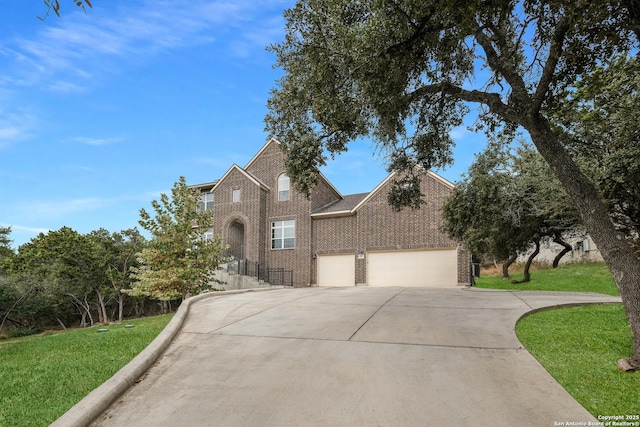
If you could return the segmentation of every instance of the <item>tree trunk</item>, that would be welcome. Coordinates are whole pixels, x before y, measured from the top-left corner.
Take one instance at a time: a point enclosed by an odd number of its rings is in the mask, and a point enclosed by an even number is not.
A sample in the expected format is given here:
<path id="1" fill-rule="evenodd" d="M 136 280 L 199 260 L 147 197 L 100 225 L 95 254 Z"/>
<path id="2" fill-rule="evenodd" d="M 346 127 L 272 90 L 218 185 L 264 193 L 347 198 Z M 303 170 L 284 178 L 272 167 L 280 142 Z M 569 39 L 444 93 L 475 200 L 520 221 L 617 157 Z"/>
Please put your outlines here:
<path id="1" fill-rule="evenodd" d="M 95 290 L 98 302 L 98 311 L 99 323 L 104 324 L 109 322 L 109 319 L 105 304 L 104 297 L 100 291 L 101 290 L 97 289 Z"/>
<path id="2" fill-rule="evenodd" d="M 90 325 L 88 326 L 93 326 L 94 322 L 91 313 L 91 308 L 85 295 L 84 302 L 79 299 L 72 294 L 68 293 L 66 294 L 72 298 L 72 304 L 76 307 L 79 312 L 81 316 L 80 327 L 83 328 L 87 326 L 86 322 L 87 316 L 90 320 Z"/>
<path id="3" fill-rule="evenodd" d="M 19 297 L 9 309 L 6 313 L 2 320 L 0 324 L 0 333 L 1 333 L 4 326 L 5 322 L 8 318 L 9 315 L 18 304 L 20 301 L 26 297 L 27 293 L 25 293 Z"/>
<path id="4" fill-rule="evenodd" d="M 118 322 L 122 324 L 123 318 L 124 301 L 124 297 L 125 297 L 123 293 L 120 293 L 118 297 Z"/>
<path id="5" fill-rule="evenodd" d="M 66 330 L 67 328 L 66 326 L 60 318 L 56 317 L 57 322 L 59 323 L 63 330 Z"/>
<path id="6" fill-rule="evenodd" d="M 572 246 L 563 240 L 559 234 L 556 234 L 554 237 L 553 242 L 558 244 L 564 247 L 562 251 L 556 255 L 556 256 L 553 261 L 552 267 L 557 268 L 559 264 L 559 262 L 564 256 L 565 255 L 572 250 Z"/>
<path id="7" fill-rule="evenodd" d="M 535 249 L 534 251 L 528 258 L 524 268 L 524 276 L 522 281 L 516 282 L 517 283 L 523 283 L 530 282 L 531 278 L 530 273 L 530 268 L 533 261 L 535 257 L 539 254 L 540 250 L 540 238 L 536 238 L 534 241 Z"/>
<path id="8" fill-rule="evenodd" d="M 584 225 L 600 251 L 614 278 L 626 311 L 634 343 L 632 356 L 628 359 L 619 361 L 618 366 L 624 365 L 632 369 L 640 369 L 640 261 L 624 236 L 617 232 L 611 219 L 607 208 L 601 199 L 595 186 L 589 178 L 585 176 L 556 137 L 546 119 L 539 114 L 529 116 L 522 124 L 528 131 L 539 152 L 543 156 L 567 191 L 581 215 Z"/>
<path id="9" fill-rule="evenodd" d="M 514 263 L 517 258 L 517 253 L 513 253 L 504 263 L 502 267 L 503 276 L 502 278 L 506 280 L 506 279 L 510 279 L 510 276 L 508 270 L 510 266 Z"/>

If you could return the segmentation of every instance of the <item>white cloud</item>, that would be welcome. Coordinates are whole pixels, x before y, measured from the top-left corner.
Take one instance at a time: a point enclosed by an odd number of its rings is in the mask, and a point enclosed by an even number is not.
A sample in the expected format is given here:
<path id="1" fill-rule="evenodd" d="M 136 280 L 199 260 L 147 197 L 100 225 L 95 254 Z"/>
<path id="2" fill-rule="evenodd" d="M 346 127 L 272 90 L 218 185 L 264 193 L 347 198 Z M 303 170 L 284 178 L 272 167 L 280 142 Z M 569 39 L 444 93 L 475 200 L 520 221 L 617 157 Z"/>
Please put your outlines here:
<path id="1" fill-rule="evenodd" d="M 94 146 L 100 146 L 112 144 L 120 142 L 124 139 L 120 137 L 104 138 L 99 138 L 79 137 L 71 138 L 71 142 Z"/>
<path id="2" fill-rule="evenodd" d="M 146 192 L 142 194 L 132 195 L 126 195 L 115 197 L 83 197 L 71 199 L 42 200 L 36 201 L 29 199 L 16 202 L 11 205 L 5 205 L 2 212 L 3 216 L 2 222 L 8 223 L 13 221 L 17 218 L 21 221 L 26 222 L 44 224 L 49 224 L 56 223 L 62 220 L 74 222 L 76 220 L 86 214 L 94 215 L 95 210 L 103 212 L 118 206 L 127 206 L 132 203 L 149 202 L 153 199 L 159 197 L 159 192 Z M 71 223 L 67 225 L 74 226 Z"/>
<path id="3" fill-rule="evenodd" d="M 46 233 L 50 230 L 46 228 L 33 227 L 13 224 L 0 224 L 0 226 L 7 227 L 11 227 L 12 231 L 12 233 L 18 231 L 36 235 L 40 233 Z"/>
<path id="4" fill-rule="evenodd" d="M 51 91 L 62 93 L 81 93 L 87 90 L 87 86 L 80 85 L 66 81 L 60 80 L 55 81 L 48 86 Z"/>
<path id="5" fill-rule="evenodd" d="M 458 141 L 466 137 L 468 137 L 473 133 L 468 130 L 467 126 L 460 126 L 453 128 L 450 133 L 450 137 L 455 141 Z"/>
<path id="6" fill-rule="evenodd" d="M 227 43 L 231 51 L 244 58 L 254 49 L 262 50 L 282 32 L 281 11 L 288 2 L 274 1 L 256 3 L 248 0 L 222 1 L 175 0 L 171 1 L 150 1 L 129 2 L 122 6 L 109 6 L 109 11 L 97 7 L 88 11 L 88 15 L 78 12 L 66 14 L 61 20 L 49 20 L 33 37 L 10 40 L 0 40 L 3 46 L 0 53 L 12 66 L 0 78 L 0 83 L 28 85 L 40 84 L 44 81 L 53 81 L 49 88 L 56 91 L 77 91 L 83 88 L 82 82 L 99 73 L 119 68 L 121 60 L 138 62 L 152 57 L 163 51 L 214 42 Z"/>
<path id="7" fill-rule="evenodd" d="M 24 211 L 28 212 L 28 216 L 34 218 L 41 218 L 47 220 L 56 219 L 70 216 L 79 213 L 99 209 L 105 205 L 105 200 L 98 198 L 81 198 L 77 199 L 45 202 L 47 201 L 31 203 L 24 207 Z"/>
<path id="8" fill-rule="evenodd" d="M 0 110 L 0 149 L 16 142 L 28 139 L 32 136 L 32 129 L 35 124 L 35 119 L 31 114 L 24 112 L 11 113 L 7 114 Z"/>

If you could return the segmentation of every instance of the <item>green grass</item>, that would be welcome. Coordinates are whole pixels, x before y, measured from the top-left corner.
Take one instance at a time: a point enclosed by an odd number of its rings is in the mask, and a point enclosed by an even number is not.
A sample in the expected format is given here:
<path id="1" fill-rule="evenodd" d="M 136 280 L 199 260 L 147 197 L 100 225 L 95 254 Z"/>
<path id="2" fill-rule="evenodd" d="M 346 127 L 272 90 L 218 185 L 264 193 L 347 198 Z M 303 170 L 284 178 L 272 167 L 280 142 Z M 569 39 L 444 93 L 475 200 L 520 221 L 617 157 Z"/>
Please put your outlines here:
<path id="1" fill-rule="evenodd" d="M 124 324 L 107 325 L 108 332 L 98 332 L 98 327 L 60 332 L 0 341 L 0 427 L 47 426 L 130 361 L 158 335 L 171 319 L 171 314 L 127 321 L 135 327 L 125 329 Z"/>
<path id="2" fill-rule="evenodd" d="M 630 357 L 632 350 L 632 339 L 624 310 L 620 304 L 612 305 L 594 305 L 542 311 L 521 319 L 516 328 L 518 337 L 525 347 L 574 398 L 596 417 L 600 415 L 638 415 L 640 411 L 640 373 L 622 372 L 618 370 L 616 363 L 619 358 Z"/>
<path id="3" fill-rule="evenodd" d="M 613 278 L 606 265 L 602 263 L 578 263 L 565 265 L 554 269 L 550 268 L 531 271 L 531 282 L 516 284 L 512 283 L 512 280 L 522 280 L 523 275 L 521 271 L 511 273 L 511 280 L 504 280 L 499 274 L 482 274 L 476 281 L 476 287 L 481 288 L 516 290 L 570 291 L 575 292 L 594 292 L 612 295 L 619 295 Z"/>

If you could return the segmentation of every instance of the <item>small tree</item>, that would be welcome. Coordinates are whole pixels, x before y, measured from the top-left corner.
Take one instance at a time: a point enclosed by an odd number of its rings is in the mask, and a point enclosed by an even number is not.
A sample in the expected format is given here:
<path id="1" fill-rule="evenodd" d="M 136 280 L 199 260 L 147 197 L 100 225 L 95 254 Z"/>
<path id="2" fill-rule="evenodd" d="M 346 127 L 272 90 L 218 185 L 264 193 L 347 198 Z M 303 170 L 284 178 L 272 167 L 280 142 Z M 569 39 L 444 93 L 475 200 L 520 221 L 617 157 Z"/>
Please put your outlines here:
<path id="1" fill-rule="evenodd" d="M 518 254 L 522 254 L 533 246 L 534 250 L 526 260 L 523 282 L 530 281 L 530 265 L 539 252 L 540 242 L 545 239 L 552 240 L 567 248 L 562 240 L 563 233 L 573 231 L 580 227 L 579 215 L 558 182 L 551 173 L 548 166 L 536 151 L 524 144 L 512 150 L 500 145 L 490 144 L 487 150 L 478 155 L 464 180 L 458 186 L 443 208 L 445 220 L 445 230 L 450 236 L 463 242 L 476 255 L 501 260 L 507 260 L 503 266 L 503 278 L 509 278 L 508 268 Z"/>
<path id="2" fill-rule="evenodd" d="M 487 150 L 477 156 L 465 179 L 458 183 L 453 193 L 442 208 L 445 221 L 444 231 L 453 238 L 464 243 L 467 248 L 478 257 L 507 260 L 503 265 L 503 278 L 509 279 L 508 268 L 516 258 L 518 253 L 524 250 L 528 244 L 528 236 L 523 240 L 523 232 L 512 220 L 513 215 L 507 215 L 511 202 L 505 197 L 504 190 L 509 181 L 509 173 L 504 169 L 505 155 L 501 150 Z"/>
<path id="3" fill-rule="evenodd" d="M 180 177 L 179 181 L 174 184 L 170 197 L 163 193 L 158 201 L 152 201 L 152 206 L 155 212 L 154 218 L 143 208 L 140 212 L 140 225 L 152 235 L 149 245 L 138 254 L 139 267 L 133 269 L 133 276 L 137 281 L 127 293 L 134 295 L 144 295 L 156 299 L 166 301 L 190 296 L 211 288 L 212 274 L 221 261 L 222 248 L 220 237 L 205 238 L 212 225 L 213 212 L 209 210 L 201 211 L 197 209 L 200 193 L 196 190 L 188 187 L 184 177 Z"/>

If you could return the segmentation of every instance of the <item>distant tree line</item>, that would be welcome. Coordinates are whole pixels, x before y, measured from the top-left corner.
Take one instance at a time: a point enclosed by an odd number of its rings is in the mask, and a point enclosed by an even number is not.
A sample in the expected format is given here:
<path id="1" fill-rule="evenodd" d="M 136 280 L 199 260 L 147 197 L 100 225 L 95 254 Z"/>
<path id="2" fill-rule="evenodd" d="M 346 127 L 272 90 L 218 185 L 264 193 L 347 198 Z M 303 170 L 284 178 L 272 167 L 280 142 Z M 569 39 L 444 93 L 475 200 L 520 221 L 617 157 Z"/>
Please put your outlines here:
<path id="1" fill-rule="evenodd" d="M 83 235 L 68 227 L 40 234 L 14 251 L 11 246 L 11 227 L 0 227 L 0 335 L 28 334 L 50 328 L 83 327 L 114 322 L 121 322 L 126 318 L 137 317 L 165 312 L 178 306 L 182 299 L 191 295 L 212 289 L 215 282 L 210 275 L 221 260 L 222 248 L 219 239 L 206 239 L 202 236 L 211 226 L 211 211 L 200 212 L 196 210 L 199 194 L 188 187 L 182 177 L 174 186 L 170 197 L 162 193 L 160 202 L 153 201 L 154 216 L 141 209 L 141 226 L 152 234 L 148 240 L 135 228 L 115 232 L 99 229 Z"/>

